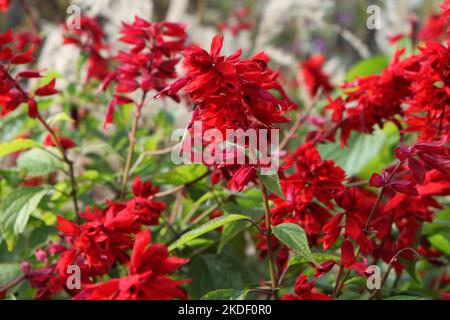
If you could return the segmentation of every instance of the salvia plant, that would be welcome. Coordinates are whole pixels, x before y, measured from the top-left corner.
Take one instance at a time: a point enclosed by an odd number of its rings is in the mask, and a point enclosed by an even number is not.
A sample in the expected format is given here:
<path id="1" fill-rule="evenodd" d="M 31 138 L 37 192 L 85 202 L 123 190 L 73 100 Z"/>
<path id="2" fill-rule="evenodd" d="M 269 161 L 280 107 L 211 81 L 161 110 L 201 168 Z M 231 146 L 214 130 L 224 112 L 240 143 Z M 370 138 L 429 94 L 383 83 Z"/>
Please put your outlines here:
<path id="1" fill-rule="evenodd" d="M 120 300 L 177 299 L 264 299 L 303 300 L 358 299 L 449 299 L 450 213 L 448 205 L 450 193 L 450 159 L 448 138 L 450 131 L 450 1 L 446 0 L 422 28 L 390 38 L 395 53 L 374 69 L 381 58 L 369 58 L 358 63 L 344 83 L 336 85 L 324 69 L 325 55 L 312 55 L 292 66 L 298 75 L 295 80 L 280 69 L 265 52 L 224 52 L 224 34 L 233 38 L 253 28 L 249 7 L 235 11 L 232 22 L 220 24 L 207 49 L 192 42 L 187 24 L 166 21 L 152 22 L 136 15 L 133 21 L 122 21 L 120 33 L 113 40 L 106 36 L 101 19 L 83 14 L 77 27 L 64 24 L 61 28 L 63 47 L 78 56 L 78 77 L 74 83 L 49 69 L 40 68 L 37 54 L 45 41 L 34 18 L 30 16 L 31 29 L 22 32 L 11 30 L 0 35 L 0 197 L 0 299 L 105 299 Z M 177 117 L 181 104 L 191 106 L 186 121 Z M 0 1 L 0 10 L 8 11 L 10 1 Z M 119 51 L 110 50 L 119 41 Z M 173 139 L 175 128 L 182 134 Z"/>

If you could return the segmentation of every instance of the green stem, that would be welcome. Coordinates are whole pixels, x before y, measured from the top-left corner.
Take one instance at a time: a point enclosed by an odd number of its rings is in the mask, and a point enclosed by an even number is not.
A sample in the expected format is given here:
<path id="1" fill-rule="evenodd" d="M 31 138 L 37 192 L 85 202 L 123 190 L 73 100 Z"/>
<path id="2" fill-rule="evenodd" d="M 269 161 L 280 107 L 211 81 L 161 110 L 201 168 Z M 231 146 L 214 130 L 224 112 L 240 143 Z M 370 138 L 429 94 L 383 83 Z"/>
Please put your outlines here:
<path id="1" fill-rule="evenodd" d="M 271 281 L 271 288 L 273 293 L 275 294 L 277 286 L 276 279 L 277 279 L 273 252 L 272 241 L 272 233 L 270 219 L 270 213 L 269 202 L 266 188 L 261 181 L 259 181 L 260 189 L 262 194 L 263 200 L 265 218 L 266 230 L 266 237 L 268 249 L 269 269 Z"/>
<path id="2" fill-rule="evenodd" d="M 144 90 L 141 101 L 136 107 L 134 118 L 130 134 L 129 135 L 130 142 L 128 150 L 127 157 L 122 178 L 120 195 L 120 199 L 123 200 L 125 197 L 127 189 L 127 185 L 129 177 L 130 169 L 132 164 L 132 160 L 134 152 L 136 146 L 137 132 L 140 118 L 142 114 L 142 108 L 144 104 L 147 93 L 148 92 Z"/>

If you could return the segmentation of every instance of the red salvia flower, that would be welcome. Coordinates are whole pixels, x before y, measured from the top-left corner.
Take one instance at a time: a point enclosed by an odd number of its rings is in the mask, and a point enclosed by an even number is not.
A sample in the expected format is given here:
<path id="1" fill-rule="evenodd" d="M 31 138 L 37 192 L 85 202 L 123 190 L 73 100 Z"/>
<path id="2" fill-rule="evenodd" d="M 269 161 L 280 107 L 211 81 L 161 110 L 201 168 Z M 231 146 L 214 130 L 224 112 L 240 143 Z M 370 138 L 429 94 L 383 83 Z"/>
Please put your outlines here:
<path id="1" fill-rule="evenodd" d="M 303 79 L 310 96 L 311 97 L 315 97 L 320 88 L 322 88 L 323 92 L 327 94 L 331 92 L 334 88 L 330 82 L 329 76 L 324 73 L 322 69 L 325 59 L 324 55 L 312 55 L 306 60 L 301 62 L 300 65 Z"/>
<path id="2" fill-rule="evenodd" d="M 80 16 L 80 28 L 72 28 L 65 24 L 64 25 L 64 34 L 63 43 L 67 45 L 74 45 L 84 52 L 88 53 L 87 65 L 88 63 L 88 68 L 86 76 L 86 82 L 91 79 L 95 79 L 101 81 L 109 75 L 109 59 L 104 57 L 103 51 L 107 50 L 109 46 L 105 41 L 105 35 L 100 24 L 96 19 L 85 16 Z"/>
<path id="3" fill-rule="evenodd" d="M 327 295 L 319 292 L 314 288 L 315 282 L 313 281 L 309 281 L 308 277 L 303 274 L 301 274 L 298 278 L 295 284 L 294 289 L 295 294 L 287 294 L 282 297 L 283 300 L 331 300 Z"/>
<path id="4" fill-rule="evenodd" d="M 80 226 L 62 217 L 58 217 L 58 228 L 72 246 L 63 253 L 57 265 L 56 269 L 61 276 L 65 275 L 68 266 L 76 262 L 86 277 L 104 274 L 116 261 L 125 262 L 128 258 L 126 251 L 132 247 L 133 239 L 131 235 L 139 232 L 142 225 L 154 225 L 158 223 L 160 214 L 165 208 L 165 203 L 146 198 L 157 192 L 158 188 L 152 188 L 151 182 L 142 182 L 139 177 L 133 185 L 133 192 L 137 196 L 126 202 L 108 202 L 108 206 L 104 209 L 87 210 L 80 215 L 87 221 Z"/>
<path id="5" fill-rule="evenodd" d="M 32 118 L 36 118 L 39 113 L 37 102 L 34 99 L 35 96 L 49 96 L 59 93 L 55 88 L 55 78 L 49 83 L 38 88 L 32 93 L 26 92 L 18 81 L 22 79 L 37 78 L 41 76 L 39 70 L 23 70 L 19 72 L 14 77 L 12 74 L 12 66 L 26 64 L 34 61 L 33 51 L 35 50 L 31 47 L 25 51 L 14 52 L 17 50 L 12 48 L 14 39 L 14 35 L 12 30 L 0 35 L 0 60 L 4 60 L 5 64 L 0 65 L 0 116 L 4 116 L 13 111 L 22 103 L 28 103 L 28 115 Z"/>
<path id="6" fill-rule="evenodd" d="M 161 244 L 153 244 L 149 246 L 151 239 L 150 231 L 148 229 L 137 234 L 129 264 L 129 275 L 118 279 L 113 279 L 106 282 L 86 286 L 84 290 L 74 297 L 74 299 L 101 300 L 153 300 L 184 299 L 187 297 L 186 292 L 179 286 L 190 280 L 173 280 L 168 275 L 174 272 L 179 267 L 188 262 L 188 259 L 173 257 L 169 257 L 167 248 Z"/>
<path id="7" fill-rule="evenodd" d="M 164 21 L 159 23 L 149 22 L 136 16 L 132 24 L 124 23 L 121 31 L 122 37 L 119 39 L 131 47 L 127 51 L 120 51 L 115 58 L 120 64 L 116 71 L 112 72 L 109 76 L 104 79 L 102 89 L 105 90 L 113 81 L 117 83 L 113 100 L 109 104 L 105 122 L 105 126 L 113 122 L 113 114 L 115 106 L 131 102 L 132 100 L 122 95 L 126 93 L 131 93 L 139 89 L 142 91 L 143 103 L 147 92 L 153 90 L 160 91 L 167 87 L 169 80 L 175 78 L 177 75 L 175 68 L 179 61 L 178 54 L 184 47 L 187 36 L 184 30 L 186 25 Z M 178 101 L 179 98 L 175 94 L 169 96 Z"/>

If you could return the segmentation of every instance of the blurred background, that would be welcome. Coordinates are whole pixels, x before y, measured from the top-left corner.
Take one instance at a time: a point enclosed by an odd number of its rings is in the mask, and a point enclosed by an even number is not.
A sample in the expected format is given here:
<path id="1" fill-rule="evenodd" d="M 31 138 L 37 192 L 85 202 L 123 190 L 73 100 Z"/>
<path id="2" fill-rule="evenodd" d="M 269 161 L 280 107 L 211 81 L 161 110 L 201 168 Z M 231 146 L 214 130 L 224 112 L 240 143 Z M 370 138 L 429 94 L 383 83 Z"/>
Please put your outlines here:
<path id="1" fill-rule="evenodd" d="M 59 74 L 58 87 L 62 89 L 77 80 L 78 53 L 73 46 L 63 46 L 63 26 L 72 12 L 68 12 L 69 5 L 77 5 L 82 14 L 99 20 L 102 24 L 110 47 L 106 55 L 113 56 L 120 48 L 121 44 L 118 40 L 122 21 L 131 22 L 136 14 L 147 20 L 159 21 L 164 20 L 186 23 L 190 42 L 208 48 L 213 36 L 219 32 L 225 35 L 224 54 L 230 54 L 241 47 L 247 57 L 263 50 L 271 57 L 272 66 L 281 71 L 288 89 L 297 90 L 298 84 L 295 80 L 298 76 L 300 63 L 312 55 L 323 55 L 324 63 L 323 67 L 334 85 L 340 85 L 348 73 L 349 68 L 359 61 L 371 57 L 384 57 L 383 63 L 387 63 L 389 57 L 395 49 L 391 42 L 403 35 L 408 43 L 399 45 L 412 48 L 420 38 L 419 30 L 428 24 L 442 1 L 436 0 L 323 0 L 319 1 L 303 0 L 108 0 L 79 0 L 75 1 L 53 0 L 0 0 L 0 7 L 10 5 L 9 10 L 0 13 L 0 25 L 3 32 L 11 28 L 17 31 L 39 34 L 42 41 L 39 45 L 39 66 Z M 189 110 L 178 105 L 173 109 L 180 123 L 184 123 Z M 367 28 L 368 19 L 378 18 L 379 28 Z M 434 28 L 439 28 L 439 22 L 435 21 L 429 27 L 432 37 Z M 375 73 L 380 68 L 374 67 Z"/>
<path id="2" fill-rule="evenodd" d="M 419 24 L 437 9 L 437 5 L 443 1 L 435 0 L 325 0 L 318 1 L 304 0 L 135 0 L 80 0 L 76 1 L 54 0 L 0 0 L 0 8 L 3 2 L 11 2 L 9 11 L 0 15 L 0 25 L 3 32 L 10 28 L 30 28 L 23 6 L 24 2 L 28 4 L 40 26 L 45 23 L 47 32 L 66 20 L 68 15 L 66 11 L 69 5 L 74 4 L 80 6 L 82 14 L 99 17 L 105 23 L 109 36 L 114 40 L 121 21 L 131 21 L 136 14 L 146 19 L 155 21 L 168 20 L 188 23 L 194 41 L 202 45 L 208 43 L 217 30 L 228 31 L 239 37 L 230 42 L 230 46 L 241 46 L 247 49 L 269 47 L 298 56 L 318 51 L 332 55 L 338 55 L 350 60 L 369 52 L 374 53 L 386 50 L 386 36 L 408 31 L 412 18 Z M 369 30 L 366 25 L 368 15 L 367 8 L 372 5 L 378 5 L 381 10 L 382 26 L 381 30 Z M 346 43 L 352 40 L 352 35 L 362 43 L 353 43 L 354 48 Z"/>

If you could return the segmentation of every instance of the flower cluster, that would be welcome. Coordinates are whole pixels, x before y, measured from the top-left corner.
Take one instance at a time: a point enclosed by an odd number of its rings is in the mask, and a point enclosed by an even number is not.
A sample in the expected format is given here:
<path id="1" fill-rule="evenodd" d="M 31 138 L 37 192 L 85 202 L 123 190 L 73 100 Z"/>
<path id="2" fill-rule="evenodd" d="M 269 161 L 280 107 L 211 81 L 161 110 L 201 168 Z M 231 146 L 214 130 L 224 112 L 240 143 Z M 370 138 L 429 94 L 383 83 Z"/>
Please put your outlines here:
<path id="1" fill-rule="evenodd" d="M 61 277 L 65 275 L 68 266 L 76 263 L 86 278 L 105 274 L 116 262 L 124 263 L 128 260 L 127 251 L 132 248 L 133 239 L 131 235 L 138 233 L 143 225 L 154 225 L 158 224 L 160 214 L 166 204 L 147 198 L 159 190 L 151 187 L 151 183 L 144 183 L 137 177 L 133 187 L 135 197 L 126 202 L 109 202 L 107 207 L 101 210 L 96 208 L 92 210 L 88 210 L 81 214 L 86 221 L 83 225 L 78 225 L 62 217 L 58 217 L 58 228 L 72 247 L 63 253 L 56 268 Z"/>
<path id="2" fill-rule="evenodd" d="M 340 167 L 336 166 L 332 160 L 323 160 L 315 147 L 309 143 L 300 146 L 292 155 L 288 154 L 285 158 L 285 163 L 283 168 L 286 172 L 281 179 L 281 186 L 286 199 L 283 199 L 275 195 L 271 195 L 270 197 L 274 204 L 271 210 L 271 225 L 278 225 L 284 223 L 295 223 L 301 226 L 309 237 L 311 243 L 317 242 L 323 227 L 332 217 L 329 211 L 335 207 L 332 201 L 334 192 L 344 188 L 343 183 L 345 177 L 345 173 Z M 280 267 L 284 267 L 287 255 L 287 248 L 283 247 L 278 254 L 278 263 Z M 258 245 L 262 258 L 267 254 L 267 244 L 265 238 L 260 238 Z M 276 238 L 272 238 L 276 248 L 278 248 Z M 291 174 L 286 173 L 291 169 L 295 171 Z M 261 228 L 266 228 L 262 223 Z"/>
<path id="3" fill-rule="evenodd" d="M 332 94 L 334 87 L 323 68 L 325 56 L 312 55 L 300 63 L 299 80 L 289 82 L 304 86 L 312 103 L 307 114 L 300 114 L 275 153 L 283 161 L 271 176 L 263 177 L 262 170 L 272 163 L 252 162 L 261 152 L 252 148 L 267 147 L 279 136 L 269 129 L 277 130 L 290 120 L 286 114 L 297 108 L 282 87 L 279 72 L 269 67 L 269 57 L 263 52 L 243 59 L 241 49 L 227 56 L 222 53 L 224 39 L 221 34 L 213 37 L 209 52 L 195 45 L 186 46 L 185 24 L 147 21 L 136 16 L 131 24 L 123 22 L 120 40 L 125 48 L 113 58 L 106 57 L 109 46 L 99 21 L 85 16 L 81 17 L 81 29 L 64 28 L 64 43 L 75 46 L 87 55 L 86 87 L 101 81 L 101 89 L 108 98 L 105 126 L 113 122 L 115 107 L 129 103 L 136 107 L 124 167 L 118 196 L 99 206 L 87 205 L 83 179 L 76 177 L 86 157 L 71 160 L 77 143 L 68 136 L 60 136 L 38 110 L 38 98 L 57 94 L 55 79 L 32 90 L 24 89 L 29 79 L 42 77 L 40 70 L 23 69 L 23 65 L 34 62 L 34 46 L 27 46 L 33 39 L 9 31 L 0 35 L 0 110 L 2 118 L 23 105 L 28 105 L 28 116 L 39 121 L 47 131 L 41 137 L 48 151 L 53 160 L 62 164 L 28 180 L 28 170 L 16 183 L 29 195 L 36 191 L 34 203 L 20 213 L 20 219 L 31 222 L 28 236 L 48 223 L 39 210 L 62 210 L 67 203 L 44 205 L 32 213 L 48 189 L 41 184 L 50 184 L 48 193 L 57 192 L 59 198 L 73 202 L 75 220 L 58 213 L 54 237 L 33 247 L 34 257 L 21 264 L 22 276 L 0 287 L 0 298 L 25 279 L 35 291 L 37 300 L 67 295 L 76 300 L 114 300 L 187 299 L 183 285 L 191 280 L 181 274 L 187 267 L 192 278 L 196 277 L 195 262 L 187 266 L 189 259 L 169 255 L 169 251 L 195 256 L 220 236 L 220 247 L 244 230 L 246 225 L 226 225 L 240 219 L 256 231 L 254 238 L 258 255 L 269 262 L 268 272 L 259 274 L 262 286 L 248 291 L 286 300 L 325 300 L 338 298 L 350 275 L 369 277 L 369 266 L 382 262 L 388 264 L 383 283 L 393 269 L 399 278 L 418 252 L 429 263 L 439 265 L 446 250 L 445 244 L 438 247 L 423 229 L 435 220 L 435 214 L 444 209 L 450 190 L 450 42 L 449 33 L 450 0 L 442 4 L 442 12 L 430 18 L 421 31 L 412 29 L 411 38 L 423 41 L 416 53 L 406 56 L 406 49 L 397 49 L 390 63 L 379 74 L 360 77 L 344 85 L 344 95 L 329 99 L 319 118 L 309 114 L 317 101 L 322 101 L 322 93 Z M 197 143 L 189 151 L 190 158 L 213 146 L 213 157 L 224 152 L 223 163 L 203 163 L 209 168 L 191 180 L 179 179 L 186 168 L 165 172 L 157 178 L 177 186 L 162 192 L 150 182 L 137 177 L 131 187 L 133 195 L 127 198 L 130 177 L 160 165 L 166 169 L 166 161 L 145 162 L 145 153 L 137 156 L 140 115 L 152 90 L 155 98 L 168 96 L 178 102 L 182 99 L 193 105 L 191 118 L 184 132 L 183 141 Z M 395 124 L 401 140 L 396 148 L 383 148 L 390 155 L 386 161 L 377 161 L 377 170 L 370 162 L 364 173 L 350 174 L 338 165 L 339 161 L 326 159 L 320 145 L 340 140 L 341 149 L 351 143 L 351 133 L 370 134 L 389 123 Z M 5 151 L 20 172 L 26 164 L 18 155 L 35 144 L 26 142 Z M 237 24 L 223 27 L 235 34 L 251 26 L 245 22 L 250 10 L 245 8 L 234 13 Z M 294 150 L 285 149 L 304 123 L 319 127 L 305 134 Z M 203 185 L 190 189 L 194 184 L 203 182 L 210 173 L 212 186 L 224 180 L 230 190 L 216 190 L 209 184 L 209 194 L 202 194 Z M 234 209 L 249 209 L 261 194 L 264 217 L 250 209 L 246 215 L 228 215 Z M 116 154 L 120 156 L 124 133 L 120 130 L 114 138 Z M 445 274 L 436 281 L 436 295 L 450 279 Z M 71 270 L 78 271 L 80 286 L 72 286 Z M 293 292 L 284 295 L 283 282 L 293 283 Z M 182 55 L 185 74 L 178 76 L 176 69 Z M 235 151 L 234 141 L 228 141 L 229 130 L 241 144 Z M 114 171 L 107 185 L 115 187 L 118 176 Z M 259 186 L 259 194 L 245 191 L 253 183 Z M 192 240 L 214 228 L 218 231 L 201 239 Z M 174 198 L 167 221 L 162 214 Z M 81 127 L 80 133 L 93 128 L 97 121 Z M 198 210 L 214 201 L 214 206 L 197 215 Z M 256 147 L 246 133 L 256 132 Z M 292 277 L 292 262 L 302 265 Z M 324 286 L 320 291 L 315 288 L 319 277 Z M 30 139 L 34 133 L 30 130 L 20 137 Z M 9 1 L 2 1 L 0 11 L 9 6 Z M 382 290 L 368 292 L 374 299 Z M 0 219 L 3 238 L 4 214 Z M 232 143 L 231 151 L 221 145 Z M 154 154 L 163 155 L 166 151 L 157 150 Z M 261 132 L 269 133 L 264 142 Z M 265 286 L 270 275 L 270 289 Z M 215 267 L 215 256 L 209 255 Z M 59 183 L 65 190 L 55 189 Z M 171 243 L 169 248 L 159 241 Z M 206 220 L 206 225 L 195 225 Z"/>
<path id="4" fill-rule="evenodd" d="M 159 23 L 149 22 L 136 16 L 132 24 L 124 23 L 121 32 L 122 36 L 120 41 L 130 46 L 129 50 L 119 52 L 115 59 L 119 64 L 116 70 L 110 73 L 103 82 L 102 88 L 106 89 L 112 81 L 117 82 L 114 98 L 109 103 L 105 122 L 105 125 L 113 122 L 113 115 L 115 106 L 133 102 L 133 100 L 123 95 L 134 92 L 138 89 L 142 91 L 142 101 L 138 106 L 142 107 L 147 93 L 152 90 L 160 91 L 167 87 L 169 80 L 175 78 L 177 75 L 175 68 L 179 61 L 178 53 L 185 47 L 186 38 L 185 27 L 183 24 L 173 23 L 164 21 Z M 180 100 L 175 94 L 170 96 L 175 100 Z"/>
<path id="5" fill-rule="evenodd" d="M 330 82 L 329 76 L 323 72 L 322 68 L 325 60 L 325 57 L 322 55 L 312 55 L 307 59 L 301 62 L 300 61 L 301 74 L 300 76 L 303 80 L 310 97 L 315 97 L 321 87 L 323 93 L 328 94 L 335 88 Z"/>
<path id="6" fill-rule="evenodd" d="M 36 299 L 46 299 L 63 290 L 72 295 L 76 295 L 75 299 L 99 299 L 101 294 L 103 299 L 157 299 L 184 298 L 186 295 L 179 285 L 186 281 L 173 281 L 166 275 L 173 272 L 188 260 L 168 256 L 167 248 L 163 245 L 154 244 L 146 250 L 145 248 L 150 242 L 150 230 L 141 231 L 142 226 L 158 225 L 160 214 L 165 208 L 165 203 L 150 199 L 158 190 L 158 186 L 153 188 L 151 181 L 143 182 L 137 177 L 132 187 L 135 197 L 125 202 L 117 202 L 109 201 L 107 206 L 103 209 L 88 209 L 80 215 L 86 220 L 80 225 L 58 215 L 58 228 L 62 234 L 63 242 L 56 244 L 51 243 L 46 250 L 40 249 L 36 253 L 39 261 L 45 262 L 44 266 L 33 271 L 27 266 L 22 267 L 26 277 L 37 290 Z M 130 277 L 92 284 L 94 280 L 108 273 L 111 268 L 118 264 L 128 264 L 130 268 Z M 79 267 L 83 291 L 67 288 L 67 281 L 70 275 L 69 269 L 74 266 Z M 50 264 L 56 257 L 60 257 L 56 263 Z M 132 249 L 133 253 L 130 259 L 128 251 Z M 139 288 L 133 287 L 138 282 Z"/>
<path id="7" fill-rule="evenodd" d="M 449 123 L 450 123 L 448 91 L 449 57 L 449 43 L 443 44 L 427 38 L 424 46 L 420 48 L 420 53 L 401 59 L 406 49 L 398 50 L 390 64 L 381 74 L 357 78 L 354 82 L 346 83 L 343 87 L 346 91 L 347 98 L 331 99 L 327 108 L 333 112 L 332 117 L 335 126 L 320 133 L 311 135 L 318 141 L 326 139 L 332 140 L 340 128 L 340 140 L 344 146 L 352 130 L 364 133 L 371 133 L 376 125 L 382 127 L 387 121 L 391 121 L 405 132 L 420 132 L 423 139 L 428 140 L 436 136 L 449 135 L 450 131 Z M 433 18 L 442 24 L 437 31 L 429 31 L 430 25 L 422 31 L 427 34 L 440 32 L 448 27 L 448 15 L 445 11 Z M 399 121 L 398 116 L 404 117 L 406 128 Z M 448 4 L 447 0 L 441 7 L 445 8 Z"/>
<path id="8" fill-rule="evenodd" d="M 340 139 L 343 146 L 345 145 L 350 135 L 351 131 L 357 131 L 363 133 L 372 133 L 376 125 L 383 127 L 387 121 L 391 121 L 400 126 L 395 116 L 403 114 L 402 105 L 405 100 L 411 96 L 411 80 L 406 74 L 416 67 L 411 60 L 400 61 L 400 57 L 405 50 L 398 50 L 390 64 L 380 75 L 373 75 L 356 79 L 354 82 L 346 83 L 343 88 L 349 90 L 345 92 L 347 96 L 344 100 L 342 97 L 332 100 L 329 97 L 330 102 L 326 109 L 332 110 L 332 121 L 336 124 L 332 128 L 325 131 L 318 135 L 310 135 L 317 141 L 322 141 L 325 139 L 333 140 L 338 129 L 340 129 Z"/>
<path id="9" fill-rule="evenodd" d="M 331 300 L 326 294 L 321 293 L 314 289 L 315 281 L 309 281 L 308 277 L 303 274 L 301 274 L 296 281 L 294 286 L 294 290 L 295 294 L 287 294 L 282 297 L 283 300 Z"/>
<path id="10" fill-rule="evenodd" d="M 105 35 L 100 25 L 97 20 L 86 16 L 81 16 L 79 21 L 80 25 L 79 28 L 71 28 L 68 24 L 64 24 L 64 32 L 63 43 L 67 45 L 74 45 L 88 55 L 87 62 L 87 67 L 86 82 L 92 79 L 95 79 L 101 81 L 109 75 L 109 63 L 108 59 L 104 57 L 102 51 L 106 50 L 110 47 L 105 41 Z"/>
<path id="11" fill-rule="evenodd" d="M 256 130 L 272 128 L 276 124 L 290 121 L 283 114 L 293 108 L 293 104 L 287 96 L 277 79 L 278 74 L 268 67 L 269 58 L 263 51 L 250 58 L 241 59 L 242 50 L 237 51 L 229 56 L 224 56 L 220 54 L 223 44 L 223 36 L 216 35 L 211 44 L 210 53 L 196 46 L 189 47 L 182 52 L 185 58 L 184 63 L 186 74 L 161 92 L 160 95 L 175 95 L 183 88 L 191 101 L 196 103 L 187 130 L 192 130 L 192 124 L 197 121 L 201 123 L 201 132 L 211 129 L 217 130 L 225 136 L 228 129 L 241 130 L 243 135 L 248 128 Z M 214 172 L 213 183 L 218 182 L 222 176 L 228 180 L 234 177 L 230 182 L 230 187 L 237 191 L 242 190 L 248 182 L 253 180 L 256 176 L 256 166 L 252 164 L 221 166 Z M 203 143 L 207 144 L 212 143 L 219 144 L 225 141 L 211 141 L 209 137 L 201 137 Z M 237 157 L 236 154 L 226 154 L 225 158 Z M 270 135 L 265 143 L 270 145 Z M 280 97 L 276 96 L 272 91 L 276 91 Z M 227 163 L 237 163 L 237 161 L 231 161 Z M 239 139 L 237 133 L 235 138 Z"/>
<path id="12" fill-rule="evenodd" d="M 0 116 L 4 116 L 13 111 L 22 103 L 28 103 L 28 115 L 32 118 L 37 118 L 39 113 L 37 103 L 34 97 L 41 96 L 49 96 L 58 93 L 55 87 L 55 79 L 51 80 L 48 84 L 42 86 L 36 89 L 32 94 L 25 91 L 21 86 L 19 81 L 34 78 L 41 78 L 41 73 L 37 70 L 25 70 L 17 72 L 14 77 L 12 74 L 12 66 L 22 65 L 30 63 L 34 61 L 33 50 L 31 46 L 28 50 L 21 52 L 16 52 L 14 45 L 14 35 L 12 30 L 0 35 L 0 60 L 5 63 L 0 66 Z"/>
<path id="13" fill-rule="evenodd" d="M 168 250 L 164 245 L 155 243 L 149 246 L 151 239 L 150 231 L 148 229 L 136 235 L 132 254 L 129 263 L 129 275 L 124 277 L 90 285 L 86 285 L 84 289 L 74 297 L 74 299 L 83 300 L 166 300 L 175 298 L 184 299 L 187 297 L 186 292 L 179 286 L 189 280 L 174 280 L 167 276 L 188 261 L 188 259 L 173 257 L 168 257 Z"/>

